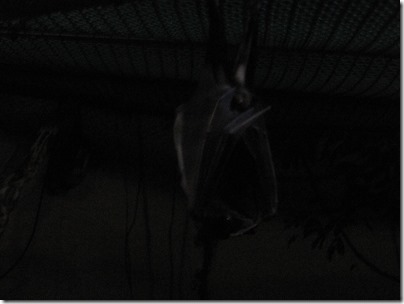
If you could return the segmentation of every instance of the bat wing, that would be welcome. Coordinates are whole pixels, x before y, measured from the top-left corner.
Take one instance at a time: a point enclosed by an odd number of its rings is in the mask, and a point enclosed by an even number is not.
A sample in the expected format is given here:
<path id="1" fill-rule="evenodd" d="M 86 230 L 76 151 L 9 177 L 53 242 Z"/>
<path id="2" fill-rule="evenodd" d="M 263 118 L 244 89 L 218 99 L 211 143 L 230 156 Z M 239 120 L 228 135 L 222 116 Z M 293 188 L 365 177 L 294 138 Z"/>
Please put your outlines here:
<path id="1" fill-rule="evenodd" d="M 219 85 L 216 81 L 213 73 L 208 67 L 203 73 L 201 82 L 194 97 L 189 103 L 181 105 L 177 110 L 174 128 L 174 140 L 181 177 L 181 185 L 188 198 L 192 206 L 197 205 L 203 195 L 201 189 L 201 185 L 205 183 L 209 162 L 220 151 L 212 149 L 217 140 L 223 140 L 214 135 L 215 131 L 221 128 L 223 122 L 220 118 L 223 112 L 220 100 L 231 99 L 235 91 L 228 86 L 224 85 Z"/>
<path id="2" fill-rule="evenodd" d="M 264 216 L 273 214 L 277 206 L 276 184 L 270 149 L 263 116 L 270 108 L 262 108 L 259 104 L 244 111 L 240 111 L 231 106 L 235 92 L 235 88 L 227 87 L 220 91 L 216 98 L 199 98 L 178 109 L 175 127 L 175 140 L 180 170 L 182 175 L 182 186 L 189 199 L 194 213 L 203 216 L 209 215 L 218 216 L 232 216 L 240 219 L 244 223 L 237 229 L 241 231 L 253 226 Z M 252 205 L 254 210 L 248 210 Z M 254 204 L 250 201 L 254 197 Z"/>
<path id="3" fill-rule="evenodd" d="M 257 200 L 258 206 L 262 212 L 263 217 L 274 215 L 276 213 L 278 204 L 277 185 L 276 176 L 274 168 L 267 129 L 264 117 L 257 117 L 253 124 L 242 134 L 243 141 L 247 147 L 250 155 L 253 157 L 256 170 L 259 176 L 258 182 L 261 191 L 257 192 Z M 259 104 L 257 108 L 261 108 Z"/>

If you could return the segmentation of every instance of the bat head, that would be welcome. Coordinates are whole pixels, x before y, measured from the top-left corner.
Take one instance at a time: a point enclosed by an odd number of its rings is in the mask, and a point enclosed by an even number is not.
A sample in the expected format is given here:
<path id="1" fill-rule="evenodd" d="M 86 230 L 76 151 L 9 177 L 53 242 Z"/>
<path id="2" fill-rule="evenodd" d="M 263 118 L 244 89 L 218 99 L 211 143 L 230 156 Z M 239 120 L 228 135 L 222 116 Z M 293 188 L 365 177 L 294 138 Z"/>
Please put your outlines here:
<path id="1" fill-rule="evenodd" d="M 237 88 L 233 97 L 232 104 L 233 107 L 240 111 L 244 111 L 248 109 L 251 105 L 252 101 L 252 96 L 250 92 L 244 87 L 240 87 L 238 88 Z"/>

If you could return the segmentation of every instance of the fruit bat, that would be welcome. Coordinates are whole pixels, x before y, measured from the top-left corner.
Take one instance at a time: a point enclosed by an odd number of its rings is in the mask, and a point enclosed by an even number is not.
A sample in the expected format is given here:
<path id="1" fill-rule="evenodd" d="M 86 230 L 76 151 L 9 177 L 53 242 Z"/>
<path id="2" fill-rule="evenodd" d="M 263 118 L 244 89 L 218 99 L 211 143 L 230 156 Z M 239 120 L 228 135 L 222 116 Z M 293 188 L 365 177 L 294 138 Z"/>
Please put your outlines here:
<path id="1" fill-rule="evenodd" d="M 199 85 L 193 97 L 189 102 L 178 107 L 174 127 L 174 139 L 181 179 L 181 185 L 191 206 L 191 213 L 196 222 L 201 224 L 200 228 L 213 237 L 223 239 L 249 232 L 265 218 L 274 214 L 277 207 L 277 191 L 275 175 L 264 115 L 270 108 L 262 103 L 247 87 L 248 75 L 247 66 L 257 30 L 259 2 L 252 0 L 244 37 L 238 49 L 234 62 L 229 64 L 228 58 L 231 57 L 226 45 L 222 8 L 218 0 L 210 0 L 208 4 L 210 21 L 207 61 L 201 75 Z"/>

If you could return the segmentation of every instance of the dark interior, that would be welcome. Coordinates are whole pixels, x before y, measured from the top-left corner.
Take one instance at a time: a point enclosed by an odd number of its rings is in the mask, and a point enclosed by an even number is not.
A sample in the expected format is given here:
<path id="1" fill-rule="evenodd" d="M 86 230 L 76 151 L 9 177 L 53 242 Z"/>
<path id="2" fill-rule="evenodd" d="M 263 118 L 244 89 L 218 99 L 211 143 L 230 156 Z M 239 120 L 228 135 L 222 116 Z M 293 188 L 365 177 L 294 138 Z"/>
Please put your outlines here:
<path id="1" fill-rule="evenodd" d="M 186 198 L 181 188 L 172 132 L 176 107 L 190 100 L 195 90 L 205 59 L 209 25 L 207 1 L 174 0 L 76 0 L 54 1 L 0 0 L 0 191 L 0 249 L 0 298 L 10 300 L 193 300 L 204 298 L 217 300 L 400 300 L 400 4 L 392 0 L 264 0 L 254 52 L 253 93 L 272 108 L 266 118 L 279 192 L 279 210 L 275 216 L 257 227 L 255 233 L 219 241 L 207 268 L 203 246 L 196 241 L 197 231 L 187 207 Z M 19 174 L 26 174 L 34 143 L 43 128 L 57 126 L 58 132 L 43 157 L 36 162 L 15 197 L 6 195 L 7 185 Z M 245 0 L 223 0 L 228 48 L 236 48 L 242 36 L 245 17 Z M 234 178 L 243 179 L 235 169 Z"/>

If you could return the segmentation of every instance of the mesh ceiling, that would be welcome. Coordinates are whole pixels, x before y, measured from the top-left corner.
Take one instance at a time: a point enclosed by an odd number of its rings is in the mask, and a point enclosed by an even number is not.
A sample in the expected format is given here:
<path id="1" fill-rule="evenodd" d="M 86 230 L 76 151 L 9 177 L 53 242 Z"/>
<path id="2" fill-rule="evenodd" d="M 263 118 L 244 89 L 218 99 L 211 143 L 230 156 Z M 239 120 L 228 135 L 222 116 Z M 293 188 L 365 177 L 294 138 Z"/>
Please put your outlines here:
<path id="1" fill-rule="evenodd" d="M 181 80 L 187 82 L 196 82 L 204 60 L 208 26 L 207 1 L 176 0 L 130 1 L 62 1 L 4 1 L 0 2 L 1 17 L 0 24 L 0 64 L 7 68 L 7 73 L 3 72 L 2 78 L 10 79 L 10 70 L 16 73 L 21 68 L 60 75 L 95 75 L 154 80 Z M 289 0 L 264 1 L 264 7 L 260 16 L 254 83 L 258 88 L 367 97 L 399 97 L 400 10 L 398 1 L 383 0 L 311 0 L 307 1 Z M 243 33 L 244 0 L 226 0 L 224 6 L 227 42 L 231 45 L 237 45 Z M 4 80 L 3 85 L 10 86 L 10 80 Z M 11 84 L 18 86 L 18 80 Z"/>

